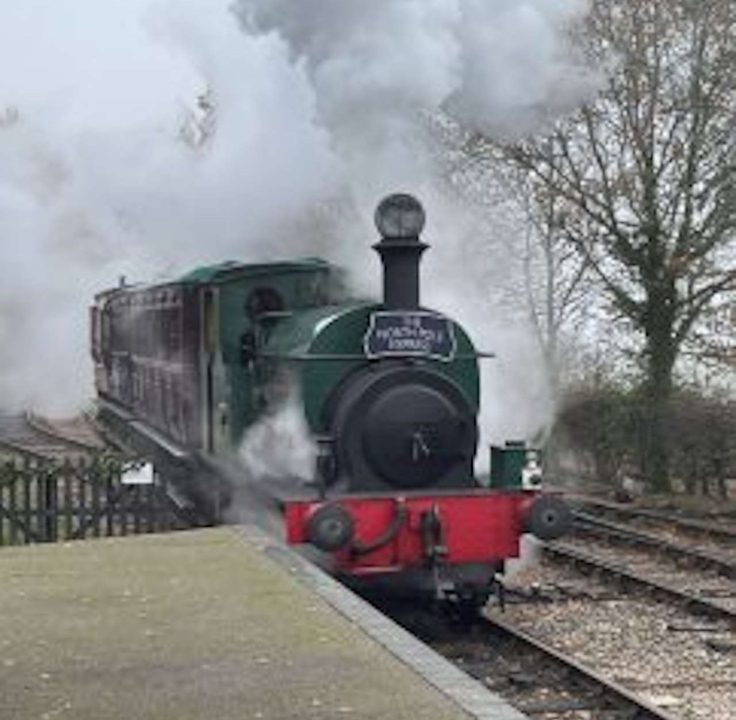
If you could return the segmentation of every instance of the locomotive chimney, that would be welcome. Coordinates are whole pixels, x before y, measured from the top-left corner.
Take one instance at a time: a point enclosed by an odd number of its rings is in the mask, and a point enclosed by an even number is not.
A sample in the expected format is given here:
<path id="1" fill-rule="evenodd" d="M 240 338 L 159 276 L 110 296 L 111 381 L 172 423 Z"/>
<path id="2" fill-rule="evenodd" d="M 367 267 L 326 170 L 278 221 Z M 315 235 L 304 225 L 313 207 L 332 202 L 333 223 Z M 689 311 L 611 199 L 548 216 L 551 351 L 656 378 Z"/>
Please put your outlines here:
<path id="1" fill-rule="evenodd" d="M 413 196 L 406 194 L 393 194 L 383 199 L 376 209 L 375 218 L 376 226 L 382 238 L 380 242 L 374 244 L 373 248 L 379 253 L 383 266 L 383 304 L 387 310 L 416 310 L 419 306 L 419 265 L 422 254 L 428 245 L 420 241 L 419 237 L 424 226 L 425 214 L 421 204 Z"/>

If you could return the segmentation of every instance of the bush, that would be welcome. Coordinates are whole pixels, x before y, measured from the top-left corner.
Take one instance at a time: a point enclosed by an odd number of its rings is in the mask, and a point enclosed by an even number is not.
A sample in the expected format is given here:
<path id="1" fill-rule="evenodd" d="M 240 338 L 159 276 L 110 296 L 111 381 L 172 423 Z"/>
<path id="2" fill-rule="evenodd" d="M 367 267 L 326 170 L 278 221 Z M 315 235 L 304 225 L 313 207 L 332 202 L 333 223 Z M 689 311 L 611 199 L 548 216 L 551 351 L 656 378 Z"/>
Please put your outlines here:
<path id="1" fill-rule="evenodd" d="M 576 389 L 565 397 L 551 440 L 557 456 L 565 452 L 578 468 L 589 468 L 597 481 L 619 487 L 626 476 L 643 480 L 644 442 L 646 435 L 646 415 L 642 396 L 638 391 L 610 385 L 601 387 Z M 736 476 L 736 452 L 733 440 L 736 435 L 736 402 L 722 397 L 709 397 L 692 390 L 678 390 L 670 404 L 666 429 L 666 440 L 671 462 L 672 479 L 688 494 L 710 495 L 716 492 L 723 498 L 728 497 L 728 479 Z"/>

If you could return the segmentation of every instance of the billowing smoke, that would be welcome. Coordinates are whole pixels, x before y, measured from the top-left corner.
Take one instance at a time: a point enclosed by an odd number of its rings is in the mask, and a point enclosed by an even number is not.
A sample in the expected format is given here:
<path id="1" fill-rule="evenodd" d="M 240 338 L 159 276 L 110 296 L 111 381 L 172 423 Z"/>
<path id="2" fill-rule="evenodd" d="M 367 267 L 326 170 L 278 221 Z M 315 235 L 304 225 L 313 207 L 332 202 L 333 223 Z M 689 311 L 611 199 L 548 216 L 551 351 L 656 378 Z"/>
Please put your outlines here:
<path id="1" fill-rule="evenodd" d="M 477 336 L 480 348 L 496 351 L 520 382 L 487 381 L 493 411 L 486 425 L 496 434 L 530 434 L 540 422 L 541 373 L 528 375 L 536 360 L 519 334 L 491 316 L 494 285 L 509 274 L 509 243 L 484 234 L 494 222 L 469 204 L 461 204 L 446 190 L 429 119 L 442 114 L 499 137 L 530 128 L 590 90 L 590 80 L 567 55 L 564 27 L 584 9 L 583 0 L 237 0 L 130 0 L 101 3 L 90 0 L 25 0 L 0 9 L 0 261 L 5 271 L 0 290 L 0 406 L 69 410 L 91 394 L 86 345 L 86 307 L 94 290 L 110 285 L 123 273 L 130 281 L 156 279 L 201 261 L 320 254 L 350 266 L 358 290 L 378 293 L 378 261 L 371 259 L 371 211 L 382 194 L 399 189 L 414 192 L 424 201 L 430 218 L 426 239 L 434 246 L 425 263 L 424 301 L 456 315 Z"/>
<path id="2" fill-rule="evenodd" d="M 512 585 L 518 576 L 523 575 L 528 568 L 538 566 L 542 556 L 542 543 L 534 536 L 528 533 L 521 536 L 520 541 L 519 556 L 516 558 L 510 558 L 505 562 L 504 575 L 504 581 Z"/>
<path id="3" fill-rule="evenodd" d="M 100 3 L 93 0 L 26 0 L 3 5 L 0 14 L 0 265 L 4 270 L 0 291 L 0 404 L 7 409 L 32 406 L 47 411 L 71 411 L 91 395 L 91 375 L 87 349 L 86 310 L 94 292 L 114 284 L 122 273 L 132 281 L 146 281 L 183 270 L 196 262 L 312 251 L 305 241 L 279 245 L 284 220 L 300 214 L 331 188 L 334 159 L 326 132 L 314 122 L 314 97 L 302 72 L 289 63 L 285 46 L 275 38 L 246 37 L 224 0 L 163 3 L 151 0 Z"/>
<path id="4" fill-rule="evenodd" d="M 500 216 L 505 210 L 474 204 L 447 191 L 445 159 L 437 152 L 431 119 L 446 116 L 470 129 L 505 138 L 533 129 L 562 109 L 571 107 L 591 91 L 596 78 L 574 62 L 566 43 L 566 26 L 585 9 L 585 3 L 554 0 L 378 0 L 368 3 L 339 0 L 240 0 L 236 6 L 246 29 L 252 33 L 273 33 L 287 42 L 294 66 L 303 68 L 313 90 L 318 123 L 329 131 L 331 146 L 344 168 L 351 201 L 359 220 L 340 229 L 344 241 L 336 250 L 336 259 L 355 269 L 353 283 L 376 294 L 379 275 L 365 272 L 367 254 L 365 232 L 378 197 L 400 188 L 415 192 L 427 206 L 429 218 L 425 239 L 433 245 L 423 263 L 423 302 L 452 315 L 468 327 L 480 349 L 497 353 L 498 360 L 484 361 L 481 430 L 484 441 L 536 436 L 549 420 L 553 407 L 539 350 L 529 332 L 510 320 L 506 309 L 498 306 L 500 287 L 508 287 L 508 277 L 520 273 L 523 238 L 520 226 Z M 487 464 L 487 453 L 481 452 L 480 465 Z"/>
<path id="5" fill-rule="evenodd" d="M 247 429 L 238 451 L 239 457 L 246 472 L 246 480 L 253 483 L 258 483 L 279 478 L 289 478 L 308 482 L 313 479 L 317 454 L 316 444 L 311 437 L 303 410 L 300 388 L 293 378 L 285 378 L 284 391 L 279 399 L 271 403 L 265 415 L 259 422 Z"/>
<path id="6" fill-rule="evenodd" d="M 309 483 L 314 480 L 317 455 L 317 446 L 311 435 L 304 415 L 300 387 L 293 376 L 285 374 L 273 383 L 270 389 L 268 407 L 259 421 L 246 429 L 237 452 L 237 466 L 229 469 L 229 477 L 233 490 L 232 501 L 226 512 L 227 522 L 255 524 L 281 535 L 283 521 L 273 501 L 274 484 L 282 481 L 292 494 L 299 483 Z"/>

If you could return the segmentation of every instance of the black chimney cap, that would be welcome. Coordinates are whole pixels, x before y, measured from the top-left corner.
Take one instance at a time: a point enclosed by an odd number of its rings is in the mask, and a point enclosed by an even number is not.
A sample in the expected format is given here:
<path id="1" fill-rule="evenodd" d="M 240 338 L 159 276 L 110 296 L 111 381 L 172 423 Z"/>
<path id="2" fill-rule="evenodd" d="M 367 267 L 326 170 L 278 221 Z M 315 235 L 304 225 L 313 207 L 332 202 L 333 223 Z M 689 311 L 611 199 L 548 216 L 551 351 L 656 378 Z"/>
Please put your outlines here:
<path id="1" fill-rule="evenodd" d="M 412 195 L 401 193 L 397 193 L 385 197 L 379 204 L 375 212 L 375 223 L 378 230 L 384 240 L 418 240 L 425 223 L 425 212 L 420 202 Z"/>

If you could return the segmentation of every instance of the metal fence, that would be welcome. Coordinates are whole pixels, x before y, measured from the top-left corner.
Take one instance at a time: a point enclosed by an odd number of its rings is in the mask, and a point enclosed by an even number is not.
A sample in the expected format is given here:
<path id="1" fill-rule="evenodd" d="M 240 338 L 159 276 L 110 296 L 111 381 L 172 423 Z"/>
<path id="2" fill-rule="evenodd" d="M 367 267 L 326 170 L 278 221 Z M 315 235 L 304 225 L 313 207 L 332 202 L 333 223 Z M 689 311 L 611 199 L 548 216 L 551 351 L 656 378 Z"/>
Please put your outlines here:
<path id="1" fill-rule="evenodd" d="M 85 538 L 159 532 L 189 527 L 187 520 L 170 496 L 165 477 L 146 485 L 127 485 L 123 477 L 131 464 L 113 456 L 102 454 L 70 460 L 49 462 L 39 461 L 25 457 L 0 462 L 0 546 L 72 540 Z"/>

